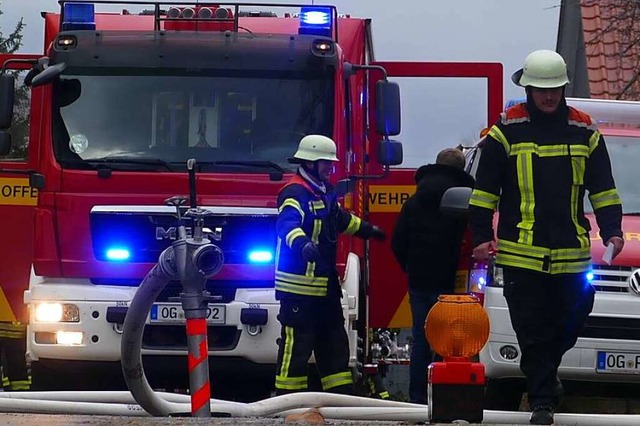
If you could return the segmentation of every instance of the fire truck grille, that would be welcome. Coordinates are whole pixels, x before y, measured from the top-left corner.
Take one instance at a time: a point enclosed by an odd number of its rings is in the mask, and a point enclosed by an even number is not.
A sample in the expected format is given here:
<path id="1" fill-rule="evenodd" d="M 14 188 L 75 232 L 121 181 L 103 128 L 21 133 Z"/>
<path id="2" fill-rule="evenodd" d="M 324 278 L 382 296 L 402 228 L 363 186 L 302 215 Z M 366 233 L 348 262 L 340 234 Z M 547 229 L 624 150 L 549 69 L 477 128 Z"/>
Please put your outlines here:
<path id="1" fill-rule="evenodd" d="M 586 327 L 580 335 L 580 337 L 608 339 L 635 340 L 640 342 L 640 319 L 624 318 L 596 317 L 589 317 Z"/>
<path id="2" fill-rule="evenodd" d="M 627 280 L 635 268 L 624 266 L 593 265 L 592 270 L 594 277 L 591 283 L 597 292 L 620 293 L 627 293 L 630 291 Z"/>
<path id="3" fill-rule="evenodd" d="M 187 350 L 187 338 L 184 325 L 146 325 L 143 333 L 142 346 L 143 349 L 167 350 Z M 209 350 L 216 350 L 220 351 L 233 350 L 237 345 L 240 337 L 241 331 L 234 326 L 213 326 L 209 325 L 207 329 L 208 346 Z"/>
<path id="4" fill-rule="evenodd" d="M 229 303 L 235 300 L 236 290 L 240 288 L 274 288 L 274 281 L 231 281 L 211 280 L 206 283 L 205 288 L 214 299 L 209 302 L 214 303 Z M 171 281 L 162 291 L 156 300 L 157 302 L 178 301 L 180 294 L 183 290 L 181 283 L 178 281 Z"/>

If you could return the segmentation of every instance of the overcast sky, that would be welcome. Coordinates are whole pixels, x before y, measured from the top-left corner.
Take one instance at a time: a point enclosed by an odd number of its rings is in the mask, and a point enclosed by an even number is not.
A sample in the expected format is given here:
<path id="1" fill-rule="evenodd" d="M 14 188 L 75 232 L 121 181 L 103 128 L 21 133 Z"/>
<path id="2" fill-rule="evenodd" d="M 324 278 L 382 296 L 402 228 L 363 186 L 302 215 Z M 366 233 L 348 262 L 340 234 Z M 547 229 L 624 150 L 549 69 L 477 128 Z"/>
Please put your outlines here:
<path id="1" fill-rule="evenodd" d="M 511 73 L 521 67 L 524 57 L 531 51 L 538 49 L 555 49 L 556 45 L 560 0 L 397 0 L 393 1 L 375 0 L 333 0 L 321 4 L 334 4 L 339 12 L 357 17 L 372 18 L 374 45 L 377 60 L 446 61 L 472 61 L 501 62 L 504 67 L 504 86 L 506 99 L 523 96 L 523 91 L 510 82 Z M 405 167 L 432 162 L 438 149 L 472 139 L 478 130 L 486 124 L 486 96 L 485 83 L 476 79 L 431 80 L 406 79 L 400 81 L 403 100 L 402 131 L 398 138 L 405 143 Z M 26 25 L 21 53 L 43 53 L 43 22 L 40 11 L 59 11 L 57 0 L 0 0 L 0 30 L 5 35 L 11 32 L 19 19 L 23 18 Z M 292 3 L 275 0 L 262 1 L 252 0 L 256 3 Z"/>

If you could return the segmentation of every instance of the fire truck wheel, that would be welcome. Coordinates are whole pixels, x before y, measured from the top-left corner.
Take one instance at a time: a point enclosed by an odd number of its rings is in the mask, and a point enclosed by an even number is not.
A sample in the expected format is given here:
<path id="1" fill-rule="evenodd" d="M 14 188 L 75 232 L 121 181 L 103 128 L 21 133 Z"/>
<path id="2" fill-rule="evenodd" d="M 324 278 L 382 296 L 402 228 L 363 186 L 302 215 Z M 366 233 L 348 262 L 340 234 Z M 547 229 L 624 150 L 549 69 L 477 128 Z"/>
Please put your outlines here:
<path id="1" fill-rule="evenodd" d="M 520 407 L 525 387 L 524 379 L 513 379 L 487 379 L 485 394 L 485 408 L 490 410 L 513 411 L 518 411 Z"/>

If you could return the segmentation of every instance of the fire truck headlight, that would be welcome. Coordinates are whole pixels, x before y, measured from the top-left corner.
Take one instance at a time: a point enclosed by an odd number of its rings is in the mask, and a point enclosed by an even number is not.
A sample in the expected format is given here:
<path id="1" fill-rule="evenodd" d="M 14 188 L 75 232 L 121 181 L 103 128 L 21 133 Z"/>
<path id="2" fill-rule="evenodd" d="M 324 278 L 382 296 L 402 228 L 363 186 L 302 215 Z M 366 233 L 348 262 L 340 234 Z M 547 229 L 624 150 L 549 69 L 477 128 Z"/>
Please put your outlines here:
<path id="1" fill-rule="evenodd" d="M 79 322 L 79 309 L 77 305 L 73 304 L 49 303 L 43 303 L 37 304 L 35 310 L 35 317 L 36 321 L 41 322 L 53 323 L 58 322 Z"/>
<path id="2" fill-rule="evenodd" d="M 82 344 L 83 334 L 82 332 L 76 332 L 58 331 L 56 334 L 56 343 L 62 345 L 78 345 Z"/>

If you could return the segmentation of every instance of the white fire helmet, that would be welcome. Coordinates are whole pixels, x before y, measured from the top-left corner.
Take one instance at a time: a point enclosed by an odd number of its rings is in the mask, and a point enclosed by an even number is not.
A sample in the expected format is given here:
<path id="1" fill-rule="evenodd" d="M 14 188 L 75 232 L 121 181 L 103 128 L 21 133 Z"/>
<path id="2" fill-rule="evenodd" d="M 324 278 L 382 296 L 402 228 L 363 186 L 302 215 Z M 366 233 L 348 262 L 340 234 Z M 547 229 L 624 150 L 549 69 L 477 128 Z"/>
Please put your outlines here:
<path id="1" fill-rule="evenodd" d="M 331 161 L 339 161 L 336 155 L 337 150 L 335 142 L 331 138 L 321 135 L 314 134 L 305 136 L 301 139 L 297 150 L 293 157 L 294 159 L 308 161 L 326 160 Z"/>
<path id="2" fill-rule="evenodd" d="M 530 86 L 537 88 L 558 88 L 569 84 L 566 64 L 561 55 L 551 50 L 538 50 L 531 53 L 526 57 L 523 68 L 515 72 L 512 76 L 512 80 L 516 85 L 524 87 Z"/>

